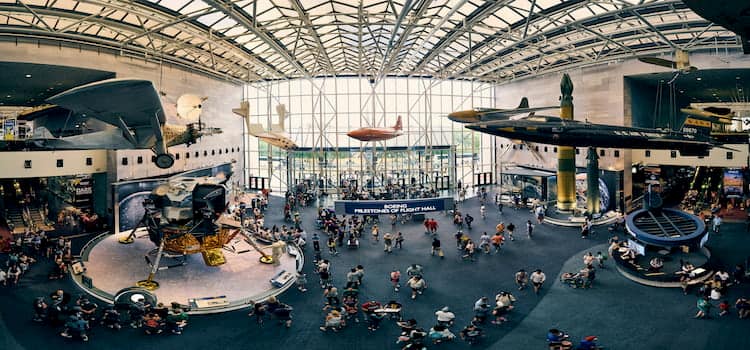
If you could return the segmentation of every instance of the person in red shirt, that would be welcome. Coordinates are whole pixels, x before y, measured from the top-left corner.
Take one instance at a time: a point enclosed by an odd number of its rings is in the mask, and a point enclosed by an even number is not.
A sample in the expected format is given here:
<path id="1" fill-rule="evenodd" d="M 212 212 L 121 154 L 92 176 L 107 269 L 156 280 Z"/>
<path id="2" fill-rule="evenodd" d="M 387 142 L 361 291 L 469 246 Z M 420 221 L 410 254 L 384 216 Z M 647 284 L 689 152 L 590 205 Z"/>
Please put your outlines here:
<path id="1" fill-rule="evenodd" d="M 501 250 L 500 249 L 501 245 L 503 245 L 504 238 L 501 232 L 496 232 L 496 234 L 490 239 L 494 248 L 494 252 L 497 253 Z"/>

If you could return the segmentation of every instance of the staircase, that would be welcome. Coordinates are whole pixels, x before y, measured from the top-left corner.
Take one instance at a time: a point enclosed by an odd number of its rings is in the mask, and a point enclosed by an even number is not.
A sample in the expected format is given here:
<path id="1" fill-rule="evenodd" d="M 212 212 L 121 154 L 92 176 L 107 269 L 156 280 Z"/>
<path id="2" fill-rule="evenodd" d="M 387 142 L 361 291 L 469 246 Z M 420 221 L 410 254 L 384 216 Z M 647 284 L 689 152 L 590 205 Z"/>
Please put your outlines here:
<path id="1" fill-rule="evenodd" d="M 12 231 L 14 233 L 23 233 L 27 226 L 23 218 L 22 210 L 19 208 L 13 208 L 7 210 L 6 220 L 9 226 L 13 228 Z"/>

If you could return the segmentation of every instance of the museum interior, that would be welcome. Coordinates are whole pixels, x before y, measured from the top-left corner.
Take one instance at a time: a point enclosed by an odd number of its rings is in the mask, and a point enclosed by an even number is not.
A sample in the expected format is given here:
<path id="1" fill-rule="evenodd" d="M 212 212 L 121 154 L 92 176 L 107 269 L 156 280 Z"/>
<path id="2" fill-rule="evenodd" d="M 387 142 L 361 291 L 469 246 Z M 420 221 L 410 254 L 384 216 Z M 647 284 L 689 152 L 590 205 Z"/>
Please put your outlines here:
<path id="1" fill-rule="evenodd" d="M 376 349 L 750 349 L 750 227 L 750 2 L 727 0 L 0 0 L 0 349 Z"/>

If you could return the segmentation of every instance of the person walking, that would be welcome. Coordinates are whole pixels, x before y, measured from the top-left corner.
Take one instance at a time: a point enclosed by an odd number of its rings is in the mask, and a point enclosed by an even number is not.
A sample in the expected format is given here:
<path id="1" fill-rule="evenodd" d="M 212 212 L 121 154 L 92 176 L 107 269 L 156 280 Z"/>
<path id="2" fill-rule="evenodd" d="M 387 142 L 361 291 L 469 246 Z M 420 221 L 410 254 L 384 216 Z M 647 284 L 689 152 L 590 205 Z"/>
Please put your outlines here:
<path id="1" fill-rule="evenodd" d="M 329 253 L 334 256 L 338 255 L 338 253 L 336 247 L 336 242 L 333 236 L 329 236 L 327 243 L 328 249 L 329 249 Z"/>
<path id="2" fill-rule="evenodd" d="M 436 253 L 442 259 L 444 258 L 444 254 L 441 247 L 441 241 L 436 237 L 434 237 L 432 243 L 431 254 L 433 257 Z"/>
<path id="3" fill-rule="evenodd" d="M 356 268 L 354 268 L 354 267 L 349 270 L 351 271 L 346 274 L 346 279 L 347 283 L 345 287 L 346 288 L 359 288 L 359 276 Z"/>
<path id="4" fill-rule="evenodd" d="M 466 213 L 465 216 L 464 220 L 467 226 L 467 229 L 470 230 L 472 229 L 472 226 L 471 226 L 474 219 L 469 213 Z"/>
<path id="5" fill-rule="evenodd" d="M 538 294 L 539 290 L 542 286 L 546 279 L 546 275 L 543 273 L 541 269 L 538 269 L 531 273 L 530 279 L 532 283 L 534 290 L 535 293 Z"/>
<path id="6" fill-rule="evenodd" d="M 720 232 L 720 228 L 722 224 L 723 220 L 722 215 L 715 215 L 712 221 L 713 231 L 714 233 L 718 235 Z"/>
<path id="7" fill-rule="evenodd" d="M 468 239 L 464 248 L 465 254 L 463 258 L 474 262 L 474 258 L 475 246 L 472 240 Z"/>
<path id="8" fill-rule="evenodd" d="M 379 230 L 378 225 L 373 225 L 372 229 L 371 230 L 371 234 L 373 239 L 376 243 L 379 242 Z"/>
<path id="9" fill-rule="evenodd" d="M 480 215 L 483 220 L 487 219 L 486 218 L 486 208 L 484 204 L 483 203 L 480 207 Z"/>
<path id="10" fill-rule="evenodd" d="M 526 225 L 526 229 L 528 238 L 531 240 L 534 227 L 530 219 L 528 219 Z"/>
<path id="11" fill-rule="evenodd" d="M 395 240 L 395 246 L 400 250 L 402 249 L 402 245 L 404 241 L 404 237 L 402 233 L 403 232 L 398 232 L 396 237 Z"/>
<path id="12" fill-rule="evenodd" d="M 323 294 L 327 301 L 326 304 L 327 307 L 337 307 L 340 305 L 340 301 L 338 295 L 338 290 L 335 286 L 331 285 L 328 285 L 325 289 Z"/>
<path id="13" fill-rule="evenodd" d="M 528 282 L 528 275 L 526 271 L 524 269 L 520 269 L 515 275 L 515 282 L 517 286 L 518 284 L 518 291 L 523 290 L 526 286 Z"/>
<path id="14" fill-rule="evenodd" d="M 515 225 L 511 222 L 512 223 L 509 223 L 507 227 L 508 233 L 508 235 L 511 241 L 514 241 L 513 233 L 515 229 Z"/>
<path id="15" fill-rule="evenodd" d="M 480 235 L 480 240 L 479 249 L 483 250 L 485 254 L 489 254 L 490 252 L 490 244 L 491 239 L 487 232 L 483 232 L 481 236 Z"/>
<path id="16" fill-rule="evenodd" d="M 501 232 L 496 232 L 494 236 L 491 237 L 491 241 L 494 248 L 494 253 L 497 254 L 500 250 L 501 246 L 503 245 L 504 239 L 503 234 L 502 236 Z"/>
<path id="17" fill-rule="evenodd" d="M 383 235 L 384 251 L 384 252 L 391 253 L 392 251 L 392 244 L 393 238 L 392 233 L 388 232 Z"/>
<path id="18" fill-rule="evenodd" d="M 390 273 L 389 275 L 391 283 L 393 287 L 395 292 L 398 292 L 400 287 L 400 279 L 401 275 L 400 271 L 396 268 L 394 267 Z"/>
<path id="19" fill-rule="evenodd" d="M 411 295 L 411 299 L 416 299 L 417 295 L 421 295 L 427 287 L 426 281 L 423 279 L 421 275 L 415 275 L 407 281 L 407 285 L 411 288 L 412 292 Z"/>
<path id="20" fill-rule="evenodd" d="M 539 225 L 543 223 L 545 210 L 543 205 L 541 205 L 536 208 L 536 217 Z"/>

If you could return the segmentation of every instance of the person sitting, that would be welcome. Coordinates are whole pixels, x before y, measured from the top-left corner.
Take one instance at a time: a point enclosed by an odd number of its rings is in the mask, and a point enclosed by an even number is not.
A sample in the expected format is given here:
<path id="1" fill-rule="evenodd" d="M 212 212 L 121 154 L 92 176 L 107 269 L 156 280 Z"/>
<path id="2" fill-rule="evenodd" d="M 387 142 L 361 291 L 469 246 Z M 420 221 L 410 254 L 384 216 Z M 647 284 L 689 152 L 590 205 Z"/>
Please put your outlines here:
<path id="1" fill-rule="evenodd" d="M 66 338 L 72 338 L 74 337 L 82 339 L 84 341 L 88 341 L 88 337 L 86 333 L 86 329 L 88 329 L 88 322 L 74 314 L 73 313 L 65 324 L 65 329 L 60 335 Z"/>
<path id="2" fill-rule="evenodd" d="M 38 322 L 44 322 L 47 318 L 47 314 L 48 306 L 45 301 L 43 297 L 37 297 L 33 303 L 34 313 L 33 321 Z"/>
<path id="3" fill-rule="evenodd" d="M 438 344 L 445 341 L 450 341 L 454 339 L 455 335 L 449 330 L 447 326 L 439 324 L 432 327 L 429 332 L 428 337 L 434 344 Z"/>
<path id="4" fill-rule="evenodd" d="M 121 328 L 120 321 L 120 316 L 119 312 L 115 309 L 114 305 L 107 305 L 104 309 L 101 319 L 101 323 L 102 325 L 111 329 L 115 329 L 119 330 Z"/>
<path id="5" fill-rule="evenodd" d="M 735 303 L 735 306 L 738 311 L 738 315 L 740 319 L 743 319 L 750 315 L 750 300 L 749 300 L 743 296 L 743 297 L 738 298 Z"/>
<path id="6" fill-rule="evenodd" d="M 476 344 L 480 339 L 483 334 L 482 329 L 472 323 L 468 324 L 459 334 L 461 338 L 470 344 Z"/>
<path id="7" fill-rule="evenodd" d="M 695 277 L 693 275 L 693 270 L 695 270 L 695 267 L 689 262 L 685 262 L 681 264 L 681 270 L 676 273 L 679 274 L 685 274 L 691 277 Z"/>
<path id="8" fill-rule="evenodd" d="M 344 319 L 341 314 L 340 310 L 333 309 L 326 315 L 325 322 L 323 326 L 319 327 L 321 331 L 324 332 L 331 328 L 334 332 L 343 327 L 344 323 Z"/>
<path id="9" fill-rule="evenodd" d="M 650 267 L 649 268 L 649 272 L 660 272 L 663 267 L 663 261 L 664 260 L 659 257 L 655 257 L 651 259 L 649 263 Z"/>
<path id="10" fill-rule="evenodd" d="M 629 247 L 620 255 L 621 259 L 625 261 L 630 262 L 634 261 L 636 257 L 636 254 L 634 250 Z"/>
<path id="11" fill-rule="evenodd" d="M 599 339 L 595 336 L 587 336 L 580 342 L 577 348 L 577 350 L 595 350 L 600 349 L 595 342 Z"/>
<path id="12" fill-rule="evenodd" d="M 549 346 L 549 350 L 570 350 L 572 347 L 572 343 L 568 341 L 569 335 L 562 331 L 554 328 L 548 331 L 547 335 L 547 339 Z"/>
<path id="13" fill-rule="evenodd" d="M 154 334 L 158 334 L 163 331 L 162 326 L 163 326 L 162 319 L 157 313 L 153 312 L 148 312 L 143 319 L 143 324 L 145 333 L 149 335 Z"/>

